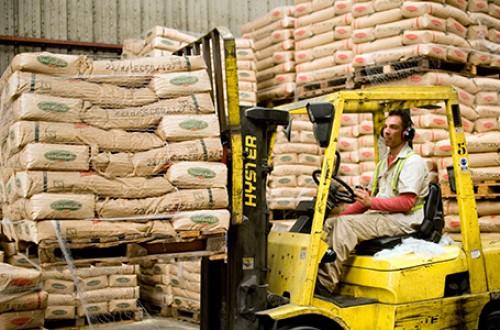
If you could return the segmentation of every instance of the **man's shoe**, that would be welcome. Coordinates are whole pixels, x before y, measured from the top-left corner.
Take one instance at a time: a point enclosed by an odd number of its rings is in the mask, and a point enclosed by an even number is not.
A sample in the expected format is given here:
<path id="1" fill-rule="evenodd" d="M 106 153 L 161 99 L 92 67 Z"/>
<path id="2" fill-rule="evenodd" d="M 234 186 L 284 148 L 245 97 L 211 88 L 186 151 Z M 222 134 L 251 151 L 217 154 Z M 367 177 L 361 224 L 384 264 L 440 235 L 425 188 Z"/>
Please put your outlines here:
<path id="1" fill-rule="evenodd" d="M 321 263 L 331 263 L 335 261 L 336 259 L 336 255 L 335 251 L 332 250 L 334 249 L 328 248 L 325 253 L 321 260 Z"/>

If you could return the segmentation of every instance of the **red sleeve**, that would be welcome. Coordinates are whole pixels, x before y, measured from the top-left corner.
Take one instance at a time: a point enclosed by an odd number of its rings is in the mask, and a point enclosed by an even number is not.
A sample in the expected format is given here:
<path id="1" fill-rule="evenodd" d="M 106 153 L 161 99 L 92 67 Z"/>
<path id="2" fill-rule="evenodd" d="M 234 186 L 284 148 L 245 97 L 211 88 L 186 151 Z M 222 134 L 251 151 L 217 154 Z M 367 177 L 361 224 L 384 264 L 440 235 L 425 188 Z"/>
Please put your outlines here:
<path id="1" fill-rule="evenodd" d="M 415 204 L 417 198 L 415 194 L 411 193 L 404 193 L 397 197 L 389 198 L 371 198 L 371 209 L 374 210 L 386 211 L 397 212 L 406 212 L 410 211 Z"/>
<path id="2" fill-rule="evenodd" d="M 368 207 L 364 206 L 361 202 L 357 201 L 356 202 L 352 204 L 346 209 L 340 213 L 340 215 L 355 214 L 359 214 L 363 213 L 369 209 Z"/>

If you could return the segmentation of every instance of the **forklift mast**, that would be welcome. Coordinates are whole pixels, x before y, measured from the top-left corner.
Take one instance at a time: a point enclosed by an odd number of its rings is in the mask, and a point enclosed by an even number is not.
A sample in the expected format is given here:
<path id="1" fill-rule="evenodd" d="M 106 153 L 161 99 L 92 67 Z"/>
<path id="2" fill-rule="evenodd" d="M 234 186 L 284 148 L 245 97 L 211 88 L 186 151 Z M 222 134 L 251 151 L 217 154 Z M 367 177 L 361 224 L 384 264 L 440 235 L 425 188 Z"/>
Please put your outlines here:
<path id="1" fill-rule="evenodd" d="M 192 43 L 179 50 L 176 55 L 203 55 L 212 84 L 212 96 L 219 118 L 222 141 L 226 157 L 225 161 L 228 166 L 231 224 L 226 237 L 227 261 L 209 257 L 202 258 L 201 329 L 257 329 L 259 325 L 256 313 L 269 308 L 267 301 L 275 297 L 279 301 L 280 297 L 269 295 L 265 282 L 267 274 L 267 238 L 270 228 L 266 196 L 267 175 L 272 171 L 269 165 L 271 141 L 278 125 L 289 125 L 289 111 L 260 108 L 239 107 L 235 39 L 225 27 L 219 27 Z"/>

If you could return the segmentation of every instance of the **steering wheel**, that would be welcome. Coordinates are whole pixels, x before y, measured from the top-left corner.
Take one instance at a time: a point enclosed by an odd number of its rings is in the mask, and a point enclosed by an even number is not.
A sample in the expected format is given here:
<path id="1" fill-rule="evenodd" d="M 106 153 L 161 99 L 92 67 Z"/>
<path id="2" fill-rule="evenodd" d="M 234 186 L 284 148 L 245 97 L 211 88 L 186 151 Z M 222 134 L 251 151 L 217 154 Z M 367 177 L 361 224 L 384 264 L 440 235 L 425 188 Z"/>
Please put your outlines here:
<path id="1" fill-rule="evenodd" d="M 332 179 L 339 183 L 341 187 L 345 188 L 345 191 L 337 189 L 339 188 L 334 189 L 330 188 L 329 198 L 336 202 L 335 204 L 342 202 L 352 204 L 356 201 L 355 196 L 354 190 L 344 181 L 335 175 L 336 173 L 332 174 Z M 312 174 L 312 178 L 317 185 L 319 185 L 319 175 L 321 174 L 321 170 L 315 170 Z"/>

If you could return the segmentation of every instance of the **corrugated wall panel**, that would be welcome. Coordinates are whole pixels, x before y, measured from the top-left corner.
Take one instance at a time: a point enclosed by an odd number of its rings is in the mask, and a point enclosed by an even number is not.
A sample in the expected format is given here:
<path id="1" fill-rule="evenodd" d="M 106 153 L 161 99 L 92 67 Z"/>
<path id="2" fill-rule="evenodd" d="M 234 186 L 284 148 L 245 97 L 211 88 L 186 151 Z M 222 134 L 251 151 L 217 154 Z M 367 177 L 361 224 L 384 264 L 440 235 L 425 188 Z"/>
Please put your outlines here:
<path id="1" fill-rule="evenodd" d="M 122 43 L 125 38 L 143 38 L 146 31 L 156 25 L 168 26 L 183 31 L 202 34 L 218 26 L 227 26 L 235 36 L 240 36 L 240 26 L 265 14 L 275 7 L 294 4 L 294 0 L 151 0 L 0 0 L 0 33 L 3 35 L 105 43 Z M 13 46 L 0 44 L 0 71 L 4 71 L 14 54 L 29 51 L 41 51 L 41 47 Z M 44 49 L 53 52 L 94 54 L 100 56 L 116 56 L 116 52 L 86 51 L 75 49 L 53 47 Z"/>

